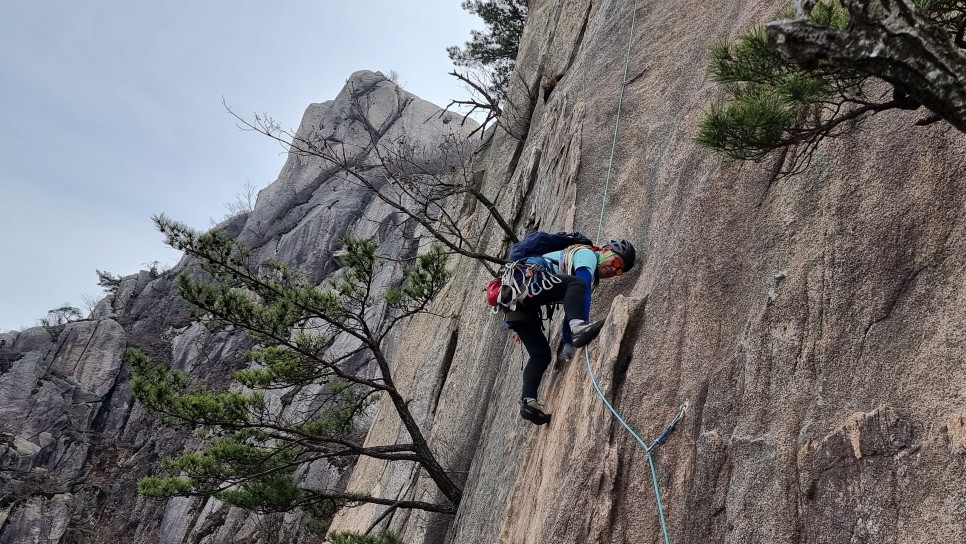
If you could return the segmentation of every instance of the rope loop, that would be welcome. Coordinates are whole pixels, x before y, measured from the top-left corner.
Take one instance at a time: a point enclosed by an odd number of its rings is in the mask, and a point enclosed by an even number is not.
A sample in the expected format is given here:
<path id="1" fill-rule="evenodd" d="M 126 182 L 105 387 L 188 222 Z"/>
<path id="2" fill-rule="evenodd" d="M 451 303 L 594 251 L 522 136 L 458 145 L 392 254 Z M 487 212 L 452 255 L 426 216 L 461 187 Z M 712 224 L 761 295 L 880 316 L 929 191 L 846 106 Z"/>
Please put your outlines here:
<path id="1" fill-rule="evenodd" d="M 515 312 L 517 304 L 522 302 L 528 297 L 536 296 L 562 282 L 561 278 L 554 274 L 547 267 L 524 260 L 506 263 L 499 272 L 502 286 L 499 294 L 497 308 L 502 307 Z"/>

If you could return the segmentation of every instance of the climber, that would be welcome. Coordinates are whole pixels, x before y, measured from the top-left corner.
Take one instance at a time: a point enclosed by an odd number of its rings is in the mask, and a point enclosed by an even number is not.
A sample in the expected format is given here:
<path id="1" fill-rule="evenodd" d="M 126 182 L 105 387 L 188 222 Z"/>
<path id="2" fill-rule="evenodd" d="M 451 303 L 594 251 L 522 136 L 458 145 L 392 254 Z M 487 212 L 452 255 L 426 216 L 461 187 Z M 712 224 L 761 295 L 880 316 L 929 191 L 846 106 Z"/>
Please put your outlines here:
<path id="1" fill-rule="evenodd" d="M 543 411 L 537 401 L 537 393 L 543 374 L 550 363 L 552 352 L 547 338 L 542 329 L 539 307 L 563 301 L 564 315 L 561 348 L 558 354 L 559 361 L 569 361 L 578 349 L 588 344 L 598 335 L 603 325 L 603 320 L 589 322 L 592 287 L 598 279 L 619 276 L 634 266 L 636 253 L 632 243 L 622 239 L 611 239 L 597 251 L 586 245 L 575 245 L 563 250 L 544 254 L 552 273 L 561 281 L 534 295 L 527 297 L 513 309 L 505 312 L 506 326 L 518 335 L 529 355 L 524 371 L 520 413 L 521 417 L 537 425 L 542 425 L 550 422 L 551 416 Z"/>

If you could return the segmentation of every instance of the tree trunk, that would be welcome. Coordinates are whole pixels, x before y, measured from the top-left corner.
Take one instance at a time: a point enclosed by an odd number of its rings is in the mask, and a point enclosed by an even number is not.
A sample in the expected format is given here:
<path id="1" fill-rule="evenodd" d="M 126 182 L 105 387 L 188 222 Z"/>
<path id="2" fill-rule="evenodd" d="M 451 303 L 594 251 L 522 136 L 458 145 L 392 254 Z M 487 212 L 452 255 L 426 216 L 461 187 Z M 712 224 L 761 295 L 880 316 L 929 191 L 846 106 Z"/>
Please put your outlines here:
<path id="1" fill-rule="evenodd" d="M 800 64 L 811 65 L 822 62 L 860 71 L 887 81 L 914 100 L 930 109 L 961 131 L 966 133 L 966 56 L 949 35 L 917 11 L 911 0 L 842 0 L 842 4 L 851 14 L 850 28 L 841 31 L 818 25 L 804 17 L 775 21 L 765 25 L 769 42 Z"/>

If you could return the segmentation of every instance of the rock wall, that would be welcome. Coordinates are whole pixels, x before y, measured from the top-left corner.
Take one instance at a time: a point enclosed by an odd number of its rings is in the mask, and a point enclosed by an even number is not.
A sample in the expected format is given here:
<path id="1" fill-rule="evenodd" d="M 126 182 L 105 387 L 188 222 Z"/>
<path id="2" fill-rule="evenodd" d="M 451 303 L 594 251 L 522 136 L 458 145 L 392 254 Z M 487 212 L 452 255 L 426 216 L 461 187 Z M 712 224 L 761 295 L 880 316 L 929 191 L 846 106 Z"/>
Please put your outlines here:
<path id="1" fill-rule="evenodd" d="M 776 14 L 785 4 L 736 1 L 681 4 L 638 1 L 635 31 L 630 32 L 635 2 L 532 1 L 508 113 L 487 152 L 483 186 L 521 230 L 527 224 L 595 233 L 602 214 L 601 237 L 620 235 L 635 241 L 642 259 L 632 274 L 600 283 L 591 315 L 608 318 L 607 329 L 589 351 L 590 364 L 615 408 L 642 437 L 653 440 L 683 404 L 688 406 L 686 418 L 653 456 L 672 542 L 784 543 L 897 542 L 958 542 L 966 538 L 963 428 L 964 410 L 966 233 L 961 219 L 966 208 L 966 136 L 943 124 L 913 127 L 921 112 L 887 112 L 867 122 L 862 133 L 822 144 L 804 175 L 774 177 L 775 162 L 758 165 L 731 163 L 693 144 L 697 122 L 717 92 L 707 79 L 705 55 L 710 46 Z M 466 474 L 464 499 L 454 520 L 401 512 L 384 521 L 412 543 L 588 543 L 663 542 L 647 455 L 630 434 L 618 425 L 593 390 L 583 358 L 548 371 L 540 394 L 554 421 L 538 429 L 519 419 L 516 412 L 524 356 L 478 299 L 487 275 L 468 264 L 440 305 L 441 313 L 459 312 L 459 321 L 445 325 L 429 319 L 411 325 L 402 362 L 418 399 L 424 380 L 448 369 L 439 399 L 430 406 L 435 444 L 455 473 Z M 363 490 L 407 480 L 409 494 L 432 495 L 419 479 L 376 462 L 363 461 L 350 482 Z M 335 527 L 365 530 L 384 509 L 358 508 L 341 514 Z M 606 183 L 628 38 L 632 46 L 611 179 Z M 377 442 L 400 431 L 384 413 L 374 421 L 369 438 Z M 456 337 L 453 359 L 444 361 L 440 347 Z M 559 79 L 547 97 L 538 87 L 544 77 Z M 491 234 L 489 248 L 499 248 L 499 236 Z"/>
<path id="2" fill-rule="evenodd" d="M 689 409 L 678 427 L 652 455 L 672 542 L 859 543 L 961 542 L 966 538 L 966 402 L 964 398 L 966 237 L 966 136 L 942 124 L 914 128 L 917 112 L 880 113 L 856 135 L 822 144 L 805 174 L 783 179 L 769 173 L 776 165 L 727 162 L 693 144 L 697 121 L 717 92 L 705 76 L 705 53 L 711 45 L 773 15 L 785 6 L 778 1 L 674 4 L 647 1 L 533 0 L 506 115 L 474 164 L 474 178 L 517 228 L 576 228 L 590 235 L 627 237 L 638 246 L 639 263 L 631 273 L 599 284 L 591 314 L 609 321 L 586 358 L 608 399 L 643 439 L 653 440 L 683 404 Z M 435 303 L 435 314 L 410 321 L 394 342 L 397 385 L 406 391 L 442 462 L 464 484 L 464 498 L 455 518 L 363 506 L 340 512 L 333 529 L 394 528 L 411 544 L 663 542 L 648 457 L 633 437 L 616 423 L 594 391 L 584 358 L 548 370 L 540 394 L 554 421 L 537 429 L 516 414 L 524 355 L 480 300 L 488 274 L 477 263 L 456 259 L 453 279 Z M 76 323 L 59 332 L 36 328 L 10 336 L 0 359 L 1 438 L 0 542 L 307 542 L 295 516 L 262 518 L 202 500 L 144 501 L 132 491 L 135 479 L 156 469 L 158 456 L 190 444 L 191 437 L 158 426 L 129 398 L 127 370 L 110 353 L 119 344 L 139 345 L 198 379 L 225 384 L 245 338 L 211 334 L 192 324 L 167 277 L 128 277 L 115 298 L 101 305 L 98 322 Z M 276 183 L 261 193 L 254 213 L 224 227 L 256 247 L 260 256 L 290 259 L 317 280 L 335 271 L 340 232 L 380 233 L 393 215 L 325 166 L 293 154 Z M 372 74 L 354 74 L 354 87 L 372 98 L 369 120 L 387 121 L 386 135 L 420 126 L 430 107 Z M 401 498 L 435 499 L 438 494 L 413 466 L 361 459 L 349 476 L 349 487 Z M 320 131 L 346 142 L 360 137 L 345 109 L 346 93 L 331 102 L 309 106 L 301 132 Z M 481 235 L 481 247 L 499 255 L 505 242 L 470 199 L 452 204 Z M 379 405 L 367 438 L 375 444 L 404 435 L 389 406 Z M 631 47 L 613 163 L 609 166 L 629 38 Z"/>

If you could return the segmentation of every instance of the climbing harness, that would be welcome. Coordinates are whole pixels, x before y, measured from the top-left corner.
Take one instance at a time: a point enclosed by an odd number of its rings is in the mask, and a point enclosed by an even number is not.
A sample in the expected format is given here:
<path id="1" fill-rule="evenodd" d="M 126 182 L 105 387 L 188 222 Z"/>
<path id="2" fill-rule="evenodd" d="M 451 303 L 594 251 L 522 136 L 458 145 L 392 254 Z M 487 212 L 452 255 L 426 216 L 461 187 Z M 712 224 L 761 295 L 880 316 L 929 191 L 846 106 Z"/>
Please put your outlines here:
<path id="1" fill-rule="evenodd" d="M 516 310 L 516 306 L 528 297 L 537 296 L 545 290 L 552 289 L 554 285 L 561 283 L 562 279 L 552 273 L 548 266 L 541 264 L 538 259 L 547 262 L 540 257 L 533 257 L 508 263 L 502 267 L 499 273 L 501 286 L 496 305 L 490 310 L 495 313 L 502 309 Z"/>
<path id="2" fill-rule="evenodd" d="M 597 380 L 592 368 L 588 347 L 584 346 L 584 350 L 587 367 L 594 389 L 615 418 L 633 437 L 643 447 L 647 457 L 651 473 L 661 527 L 665 544 L 670 544 L 670 539 L 668 533 L 656 470 L 651 452 L 672 432 L 680 420 L 685 416 L 688 405 L 687 401 L 680 407 L 677 414 L 658 437 L 649 446 L 619 414 L 607 399 Z M 628 80 L 628 71 L 633 42 L 637 8 L 636 0 L 632 9 L 632 17 L 623 77 L 620 89 L 615 125 L 610 156 L 602 199 L 596 239 L 600 240 L 605 209 L 616 149 L 624 91 L 625 87 L 634 80 Z"/>

